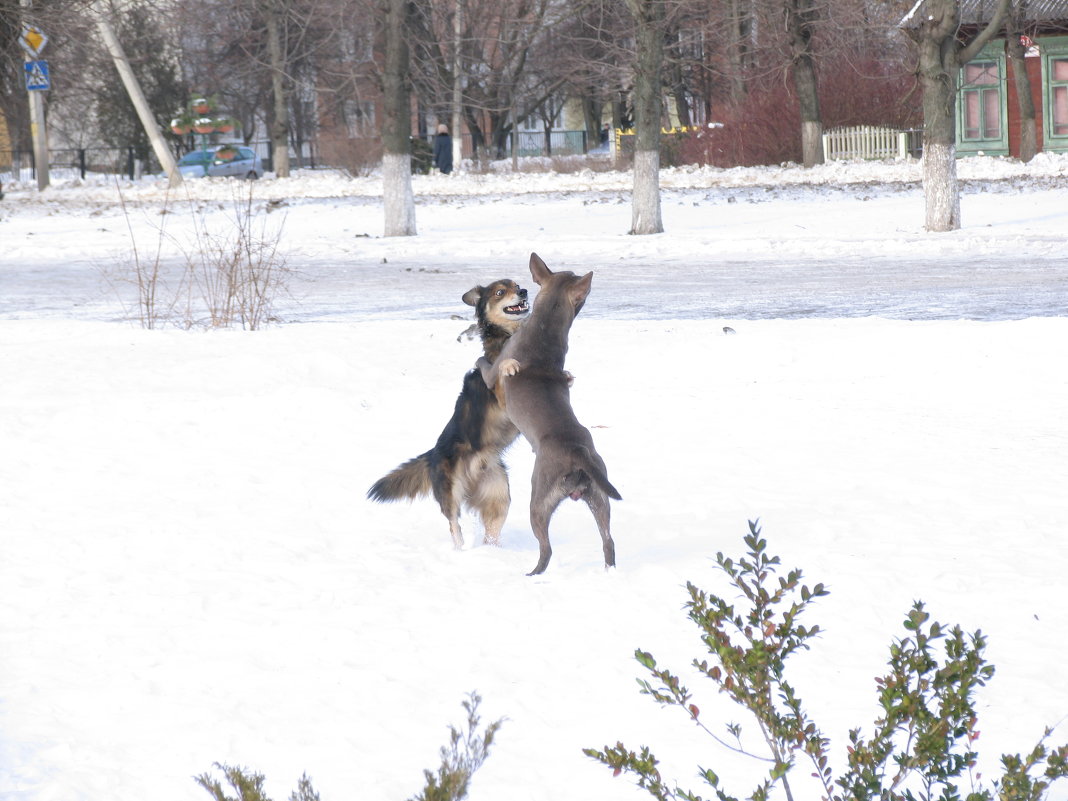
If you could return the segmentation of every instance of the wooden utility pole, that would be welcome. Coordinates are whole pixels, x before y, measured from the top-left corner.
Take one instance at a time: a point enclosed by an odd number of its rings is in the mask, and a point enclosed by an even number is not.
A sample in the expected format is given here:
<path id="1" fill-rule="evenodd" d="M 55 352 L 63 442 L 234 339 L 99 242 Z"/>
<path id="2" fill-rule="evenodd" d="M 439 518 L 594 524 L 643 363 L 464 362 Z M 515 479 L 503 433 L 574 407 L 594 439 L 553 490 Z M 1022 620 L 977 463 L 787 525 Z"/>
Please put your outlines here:
<path id="1" fill-rule="evenodd" d="M 173 154 L 164 139 L 118 38 L 110 24 L 103 8 L 96 8 L 96 24 L 106 47 L 114 62 L 118 72 L 153 148 L 155 154 L 168 177 L 171 186 L 177 186 L 183 182 Z"/>

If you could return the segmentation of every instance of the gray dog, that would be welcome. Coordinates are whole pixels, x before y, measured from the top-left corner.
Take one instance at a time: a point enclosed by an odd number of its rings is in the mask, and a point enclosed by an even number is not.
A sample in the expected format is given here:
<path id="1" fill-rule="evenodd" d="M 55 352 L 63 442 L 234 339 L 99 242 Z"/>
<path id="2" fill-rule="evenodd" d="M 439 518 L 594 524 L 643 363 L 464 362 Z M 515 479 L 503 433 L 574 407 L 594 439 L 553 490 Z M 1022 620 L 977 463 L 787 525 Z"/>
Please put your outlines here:
<path id="1" fill-rule="evenodd" d="M 539 561 L 530 575 L 543 573 L 552 555 L 548 532 L 549 520 L 564 497 L 585 501 L 594 517 L 602 539 L 606 568 L 615 565 L 614 543 L 610 533 L 610 499 L 622 500 L 620 494 L 608 480 L 605 465 L 596 450 L 590 432 L 577 419 L 571 407 L 569 393 L 571 377 L 564 369 L 570 327 L 585 301 L 592 284 L 592 272 L 580 277 L 569 271 L 551 272 L 537 254 L 530 254 L 530 273 L 540 289 L 527 322 L 509 339 L 494 363 L 483 357 L 476 363 L 488 387 L 494 391 L 504 411 L 532 446 L 535 453 L 530 508 L 531 527 L 540 547 Z"/>

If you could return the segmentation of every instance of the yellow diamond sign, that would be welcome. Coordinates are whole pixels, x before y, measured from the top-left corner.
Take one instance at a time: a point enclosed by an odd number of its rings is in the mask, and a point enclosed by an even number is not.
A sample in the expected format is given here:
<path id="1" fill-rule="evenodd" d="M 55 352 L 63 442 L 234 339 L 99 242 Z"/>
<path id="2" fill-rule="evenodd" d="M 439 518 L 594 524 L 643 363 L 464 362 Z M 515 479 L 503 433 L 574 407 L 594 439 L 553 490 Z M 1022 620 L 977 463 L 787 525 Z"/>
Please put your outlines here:
<path id="1" fill-rule="evenodd" d="M 38 57 L 48 41 L 48 37 L 39 29 L 32 25 L 24 24 L 20 35 L 19 42 L 23 49 L 33 58 Z"/>

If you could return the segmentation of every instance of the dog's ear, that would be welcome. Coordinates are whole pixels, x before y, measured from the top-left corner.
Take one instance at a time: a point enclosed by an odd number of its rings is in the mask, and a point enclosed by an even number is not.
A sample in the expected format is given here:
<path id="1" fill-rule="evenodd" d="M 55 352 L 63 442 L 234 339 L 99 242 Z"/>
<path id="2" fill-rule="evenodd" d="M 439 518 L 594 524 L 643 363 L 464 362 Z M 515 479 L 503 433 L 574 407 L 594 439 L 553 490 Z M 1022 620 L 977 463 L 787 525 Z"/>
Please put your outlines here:
<path id="1" fill-rule="evenodd" d="M 481 297 L 484 288 L 480 286 L 476 286 L 465 293 L 462 297 L 462 301 L 469 306 L 477 306 Z"/>
<path id="2" fill-rule="evenodd" d="M 537 254 L 532 252 L 530 258 L 530 262 L 529 266 L 532 278 L 539 286 L 553 274 L 549 269 L 541 258 Z"/>
<path id="3" fill-rule="evenodd" d="M 568 290 L 572 305 L 576 307 L 576 313 L 583 305 L 592 287 L 592 282 L 593 272 L 591 271 L 575 281 L 569 286 Z"/>

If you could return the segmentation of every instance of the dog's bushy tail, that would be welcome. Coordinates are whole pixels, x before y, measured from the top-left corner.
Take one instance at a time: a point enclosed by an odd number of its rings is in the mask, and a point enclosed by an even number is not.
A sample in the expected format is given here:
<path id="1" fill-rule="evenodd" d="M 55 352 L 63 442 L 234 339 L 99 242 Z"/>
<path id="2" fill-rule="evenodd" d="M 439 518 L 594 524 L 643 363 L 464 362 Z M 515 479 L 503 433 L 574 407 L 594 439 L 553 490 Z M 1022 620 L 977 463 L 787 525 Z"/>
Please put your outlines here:
<path id="1" fill-rule="evenodd" d="M 429 451 L 407 461 L 374 483 L 366 494 L 369 499 L 380 502 L 386 502 L 404 499 L 413 499 L 429 495 L 432 490 L 429 455 Z"/>

